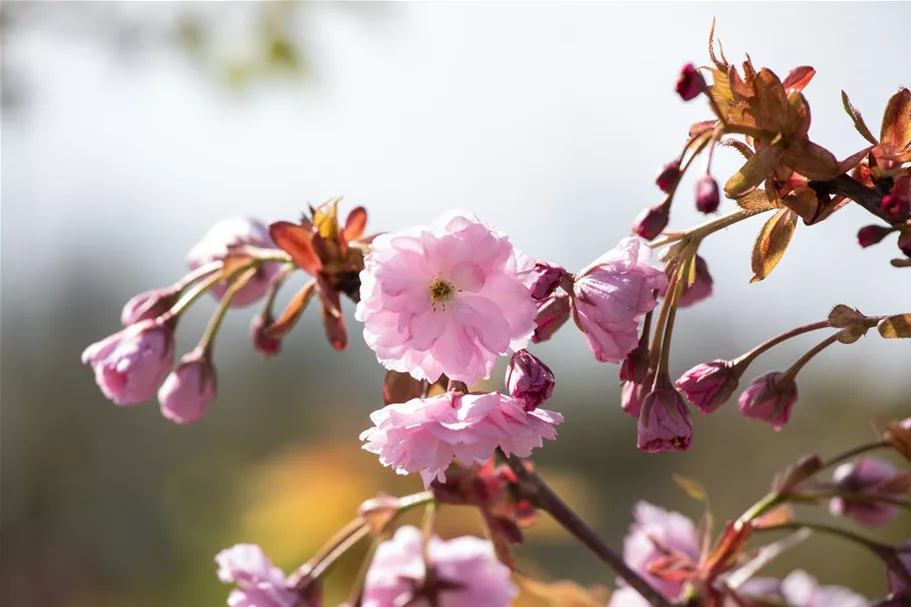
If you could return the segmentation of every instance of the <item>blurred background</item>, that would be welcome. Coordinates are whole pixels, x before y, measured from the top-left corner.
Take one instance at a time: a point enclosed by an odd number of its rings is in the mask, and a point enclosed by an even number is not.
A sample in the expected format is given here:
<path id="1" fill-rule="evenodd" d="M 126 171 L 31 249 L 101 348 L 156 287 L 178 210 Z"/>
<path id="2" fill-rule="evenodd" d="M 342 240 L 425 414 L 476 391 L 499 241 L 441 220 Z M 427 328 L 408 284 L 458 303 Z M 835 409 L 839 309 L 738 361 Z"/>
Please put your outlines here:
<path id="1" fill-rule="evenodd" d="M 637 211 L 660 200 L 653 181 L 657 168 L 675 156 L 691 123 L 709 117 L 702 103 L 683 104 L 672 91 L 678 68 L 687 61 L 707 63 L 706 40 L 713 15 L 730 61 L 749 55 L 782 76 L 794 65 L 812 64 L 819 72 L 805 92 L 813 109 L 813 138 L 842 158 L 865 145 L 840 106 L 843 87 L 876 133 L 886 100 L 900 84 L 911 85 L 905 60 L 910 4 L 548 4 L 4 3 L 2 13 L 2 500 L 0 604 L 27 607 L 221 605 L 229 590 L 216 579 L 212 555 L 235 542 L 258 542 L 287 571 L 302 563 L 377 490 L 401 494 L 420 490 L 417 477 L 396 477 L 360 448 L 357 436 L 381 401 L 382 369 L 358 338 L 341 354 L 330 350 L 312 309 L 275 359 L 264 360 L 249 347 L 248 322 L 255 308 L 231 313 L 216 348 L 220 394 L 204 421 L 186 428 L 162 420 L 155 403 L 123 410 L 104 400 L 79 356 L 85 346 L 118 329 L 121 305 L 136 292 L 171 283 L 185 272 L 184 255 L 214 221 L 235 215 L 294 220 L 305 207 L 342 194 L 342 207 L 367 206 L 371 232 L 429 222 L 449 208 L 467 208 L 511 235 L 518 248 L 577 270 L 625 236 Z M 735 517 L 763 493 L 773 474 L 804 453 L 830 454 L 874 437 L 874 427 L 911 413 L 910 344 L 870 337 L 826 351 L 801 374 L 801 397 L 790 424 L 779 433 L 727 406 L 710 417 L 696 415 L 694 444 L 688 453 L 647 455 L 635 449 L 635 422 L 618 409 L 618 366 L 595 363 L 580 335 L 571 326 L 536 350 L 560 378 L 550 406 L 567 416 L 559 438 L 534 454 L 542 474 L 615 546 L 620 547 L 636 500 L 645 499 L 697 518 L 702 508 L 672 483 L 672 473 L 703 483 L 719 519 Z M 767 281 L 750 286 L 749 253 L 761 220 L 746 221 L 709 240 L 702 251 L 715 277 L 715 297 L 679 315 L 672 364 L 675 375 L 702 360 L 733 357 L 774 333 L 824 318 L 831 306 L 843 302 L 872 315 L 906 310 L 911 298 L 910 277 L 887 262 L 898 253 L 892 240 L 863 251 L 855 243 L 856 230 L 875 219 L 854 205 L 818 227 L 800 226 L 781 264 Z M 825 583 L 844 583 L 871 597 L 885 592 L 883 567 L 856 548 L 816 536 L 769 567 L 767 574 L 784 574 L 799 563 Z M 545 519 L 518 551 L 520 567 L 543 577 L 611 586 L 613 576 Z M 783 345 L 757 362 L 754 371 L 784 368 L 816 341 L 810 336 Z M 178 342 L 182 352 L 194 345 L 215 305 L 206 298 L 181 325 Z M 459 509 L 443 508 L 441 534 L 478 533 L 477 519 Z M 683 184 L 672 214 L 673 228 L 700 221 Z M 349 563 L 330 579 L 329 604 L 341 601 L 357 563 Z M 908 515 L 871 534 L 889 542 L 909 537 Z M 714 172 L 725 177 L 740 165 L 738 155 L 722 148 Z"/>

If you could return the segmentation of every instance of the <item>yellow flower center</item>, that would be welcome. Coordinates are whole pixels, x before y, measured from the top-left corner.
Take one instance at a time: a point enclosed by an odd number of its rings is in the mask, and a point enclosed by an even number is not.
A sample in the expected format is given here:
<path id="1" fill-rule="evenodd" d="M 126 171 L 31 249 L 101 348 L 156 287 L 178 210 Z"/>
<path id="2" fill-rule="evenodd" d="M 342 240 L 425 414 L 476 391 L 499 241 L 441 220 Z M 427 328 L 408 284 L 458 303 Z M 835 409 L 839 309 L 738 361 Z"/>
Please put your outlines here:
<path id="1" fill-rule="evenodd" d="M 445 302 L 449 300 L 453 297 L 455 290 L 452 284 L 437 277 L 430 286 L 430 291 L 433 307 L 435 308 L 437 304 L 442 304 L 445 309 Z"/>

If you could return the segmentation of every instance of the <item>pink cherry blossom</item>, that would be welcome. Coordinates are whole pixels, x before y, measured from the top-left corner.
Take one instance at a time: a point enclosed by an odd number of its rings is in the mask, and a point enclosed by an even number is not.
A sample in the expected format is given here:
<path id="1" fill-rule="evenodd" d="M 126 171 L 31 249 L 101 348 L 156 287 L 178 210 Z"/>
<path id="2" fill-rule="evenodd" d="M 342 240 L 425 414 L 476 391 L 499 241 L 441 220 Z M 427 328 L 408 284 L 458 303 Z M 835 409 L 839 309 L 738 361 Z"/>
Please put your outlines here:
<path id="1" fill-rule="evenodd" d="M 911 594 L 911 585 L 906 581 L 906 576 L 911 574 L 911 540 L 908 540 L 895 547 L 895 555 L 897 562 L 890 565 L 887 572 L 888 584 L 890 592 L 901 594 Z M 903 571 L 905 575 L 900 574 L 899 571 Z"/>
<path id="2" fill-rule="evenodd" d="M 872 497 L 889 494 L 879 491 L 879 486 L 898 473 L 898 468 L 889 461 L 870 457 L 861 457 L 856 460 L 838 466 L 833 473 L 833 480 L 838 491 L 866 495 Z M 853 500 L 836 496 L 829 503 L 830 512 L 834 515 L 849 516 L 864 525 L 877 526 L 884 524 L 893 518 L 898 513 L 898 506 L 882 502 Z"/>
<path id="3" fill-rule="evenodd" d="M 711 296 L 713 292 L 713 278 L 708 269 L 707 263 L 702 256 L 697 255 L 695 259 L 695 279 L 693 283 L 683 287 L 678 300 L 678 306 L 681 308 L 687 308 Z M 659 297 L 663 298 L 666 296 L 667 285 L 659 291 Z"/>
<path id="4" fill-rule="evenodd" d="M 378 547 L 366 576 L 362 603 L 363 607 L 394 607 L 405 604 L 415 607 L 428 607 L 432 604 L 441 607 L 507 607 L 519 592 L 510 578 L 510 569 L 497 560 L 493 546 L 489 541 L 467 535 L 446 541 L 431 535 L 426 547 L 427 565 L 422 554 L 424 540 L 420 531 L 411 525 L 398 528 L 393 537 Z"/>
<path id="5" fill-rule="evenodd" d="M 379 455 L 380 463 L 393 468 L 398 474 L 420 473 L 426 487 L 435 479 L 445 481 L 445 470 L 455 458 L 466 464 L 488 461 L 498 446 L 507 454 L 514 453 L 520 457 L 529 457 L 532 449 L 541 446 L 544 438 L 555 439 L 557 426 L 564 418 L 558 413 L 539 408 L 526 412 L 522 403 L 511 397 L 496 392 L 466 394 L 450 392 L 439 396 L 391 404 L 371 414 L 371 421 L 376 425 L 360 434 L 365 450 Z"/>
<path id="6" fill-rule="evenodd" d="M 818 584 L 817 580 L 803 571 L 797 570 L 790 573 L 781 583 L 780 592 L 786 604 L 792 607 L 866 607 L 870 604 L 867 599 L 846 588 L 838 586 L 822 586 Z"/>
<path id="7" fill-rule="evenodd" d="M 299 594 L 288 588 L 283 572 L 272 563 L 259 546 L 250 544 L 239 544 L 224 550 L 216 555 L 215 560 L 218 566 L 218 577 L 223 582 L 236 584 L 237 588 L 230 593 L 227 604 L 231 607 L 307 607 Z"/>
<path id="8" fill-rule="evenodd" d="M 736 390 L 738 386 L 740 373 L 730 361 L 719 359 L 697 365 L 686 372 L 675 382 L 676 387 L 686 396 L 687 400 L 704 413 L 711 413 L 727 401 Z"/>
<path id="9" fill-rule="evenodd" d="M 651 251 L 635 238 L 626 238 L 574 277 L 572 300 L 572 313 L 577 326 L 584 332 L 594 357 L 601 362 L 621 362 L 637 344 L 640 317 L 656 307 L 657 303 L 653 291 L 666 285 L 667 279 L 664 272 L 646 263 Z"/>
<path id="10" fill-rule="evenodd" d="M 669 450 L 688 450 L 692 437 L 692 427 L 687 406 L 682 396 L 673 387 L 658 387 L 643 398 L 637 424 L 637 447 L 645 452 L 654 453 Z M 634 406 L 631 401 L 629 407 Z"/>
<path id="11" fill-rule="evenodd" d="M 172 328 L 166 324 L 151 320 L 144 320 L 125 328 L 119 332 L 89 346 L 82 354 L 82 362 L 91 365 L 95 373 L 96 382 L 104 395 L 118 405 L 126 406 L 139 404 L 152 398 L 173 365 L 174 351 L 174 341 Z"/>
<path id="12" fill-rule="evenodd" d="M 661 579 L 649 572 L 649 565 L 669 553 L 696 564 L 699 560 L 700 548 L 698 534 L 692 521 L 680 513 L 668 511 L 642 500 L 635 505 L 634 512 L 635 521 L 632 525 L 624 541 L 624 559 L 631 568 L 645 579 L 667 598 L 674 600 L 678 598 L 683 588 L 684 581 Z M 615 604 L 611 601 L 611 607 L 619 607 L 620 603 Z M 631 606 L 635 603 L 622 603 Z"/>
<path id="13" fill-rule="evenodd" d="M 261 248 L 276 248 L 266 226 L 257 219 L 239 217 L 224 220 L 214 224 L 198 243 L 188 252 L 187 261 L 192 271 L 214 261 L 222 260 L 228 255 L 230 248 L 245 245 Z M 264 296 L 272 279 L 279 270 L 279 263 L 266 263 L 261 265 L 252 279 L 242 288 L 236 292 L 231 302 L 232 307 L 244 307 L 257 301 Z M 222 299 L 229 285 L 224 284 L 216 284 L 210 291 L 216 299 Z"/>
<path id="14" fill-rule="evenodd" d="M 451 379 L 471 384 L 489 377 L 498 357 L 526 346 L 535 328 L 536 305 L 528 289 L 519 279 L 515 251 L 509 239 L 471 215 L 457 214 L 442 218 L 431 227 L 378 236 L 374 241 L 361 275 L 360 299 L 355 317 L 364 323 L 364 339 L 387 369 L 409 373 L 418 379 L 436 381 L 444 373 Z"/>
<path id="15" fill-rule="evenodd" d="M 793 380 L 785 378 L 785 374 L 781 372 L 770 372 L 759 376 L 753 380 L 741 394 L 738 399 L 738 405 L 740 410 L 746 417 L 766 421 L 772 424 L 776 431 L 781 429 L 789 419 L 791 411 L 798 397 L 797 385 Z"/>
<path id="16" fill-rule="evenodd" d="M 166 418 L 178 424 L 187 424 L 200 420 L 205 413 L 216 392 L 216 370 L 204 352 L 196 350 L 183 357 L 175 370 L 165 379 L 158 392 L 162 415 Z"/>

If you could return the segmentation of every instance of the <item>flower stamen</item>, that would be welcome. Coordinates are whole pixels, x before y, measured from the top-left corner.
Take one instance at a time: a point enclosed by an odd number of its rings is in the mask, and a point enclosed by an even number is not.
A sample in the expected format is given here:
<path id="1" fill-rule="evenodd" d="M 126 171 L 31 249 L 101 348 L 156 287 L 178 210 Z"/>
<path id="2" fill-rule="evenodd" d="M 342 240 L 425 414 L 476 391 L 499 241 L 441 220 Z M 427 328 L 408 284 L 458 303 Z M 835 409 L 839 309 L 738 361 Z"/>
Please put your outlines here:
<path id="1" fill-rule="evenodd" d="M 432 306 L 435 310 L 437 303 L 441 304 L 445 310 L 445 302 L 450 300 L 453 297 L 455 290 L 452 284 L 439 278 L 435 278 L 430 287 L 430 291 L 432 302 Z"/>

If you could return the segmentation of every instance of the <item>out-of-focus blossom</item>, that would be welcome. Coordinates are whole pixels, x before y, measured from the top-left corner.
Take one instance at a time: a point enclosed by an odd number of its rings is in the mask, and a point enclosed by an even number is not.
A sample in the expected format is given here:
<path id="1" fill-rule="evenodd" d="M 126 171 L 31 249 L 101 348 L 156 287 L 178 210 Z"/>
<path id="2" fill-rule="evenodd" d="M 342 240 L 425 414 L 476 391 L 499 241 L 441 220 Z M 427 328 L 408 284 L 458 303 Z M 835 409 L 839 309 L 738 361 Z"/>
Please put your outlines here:
<path id="1" fill-rule="evenodd" d="M 223 582 L 236 584 L 237 588 L 230 593 L 227 604 L 231 607 L 316 607 L 316 605 L 305 604 L 301 596 L 287 587 L 285 577 L 282 571 L 275 567 L 259 546 L 250 544 L 239 544 L 218 553 L 215 558 L 218 568 L 218 577 Z"/>
<path id="2" fill-rule="evenodd" d="M 497 560 L 493 546 L 489 541 L 467 535 L 447 541 L 431 535 L 426 544 L 426 564 L 423 552 L 424 539 L 417 527 L 403 526 L 398 529 L 393 537 L 378 547 L 366 576 L 362 603 L 363 607 L 397 607 L 401 605 L 452 607 L 507 607 L 519 591 L 511 581 L 509 569 Z"/>
<path id="3" fill-rule="evenodd" d="M 518 276 L 515 250 L 507 237 L 495 231 L 471 215 L 457 214 L 442 219 L 430 227 L 379 236 L 374 240 L 371 253 L 366 257 L 356 318 L 364 323 L 364 339 L 387 369 L 411 373 L 415 378 L 436 381 L 443 373 L 453 380 L 474 383 L 489 376 L 498 357 L 526 346 L 535 328 L 536 304 Z"/>
<path id="4" fill-rule="evenodd" d="M 718 209 L 720 202 L 720 196 L 719 187 L 717 181 L 709 175 L 705 175 L 697 181 L 695 188 L 695 194 L 696 206 L 699 211 L 706 214 L 713 213 Z"/>
<path id="5" fill-rule="evenodd" d="M 536 357 L 523 349 L 513 355 L 508 366 L 505 379 L 505 383 L 510 395 L 524 405 L 526 411 L 533 410 L 549 399 L 552 394 L 555 384 L 554 374 L 549 367 Z"/>
<path id="6" fill-rule="evenodd" d="M 736 390 L 739 382 L 739 375 L 730 362 L 725 360 L 715 360 L 707 363 L 701 363 L 683 374 L 675 382 L 676 387 L 684 394 L 688 401 L 704 413 L 711 413 L 727 401 Z"/>
<path id="7" fill-rule="evenodd" d="M 911 597 L 911 584 L 906 580 L 907 576 L 911 575 L 911 540 L 908 540 L 896 547 L 896 557 L 898 562 L 888 568 L 888 583 L 890 592 Z M 904 575 L 895 570 L 896 566 L 902 568 Z"/>
<path id="8" fill-rule="evenodd" d="M 881 485 L 899 471 L 891 462 L 871 457 L 861 457 L 856 460 L 838 466 L 833 473 L 833 479 L 837 491 L 874 497 L 878 495 L 889 495 L 878 490 Z M 894 517 L 898 510 L 897 506 L 883 502 L 854 500 L 849 497 L 845 498 L 836 496 L 829 503 L 830 512 L 834 515 L 847 516 L 862 524 L 872 526 L 882 525 Z"/>
<path id="9" fill-rule="evenodd" d="M 678 299 L 678 306 L 682 308 L 690 307 L 711 296 L 713 292 L 713 279 L 708 269 L 705 259 L 698 255 L 695 257 L 695 279 L 693 283 L 683 287 L 682 291 Z M 667 293 L 667 285 L 659 291 L 659 297 L 666 297 Z"/>
<path id="10" fill-rule="evenodd" d="M 681 176 L 680 162 L 675 160 L 675 161 L 665 164 L 656 177 L 656 185 L 665 193 L 672 191 L 677 184 Z"/>
<path id="11" fill-rule="evenodd" d="M 681 395 L 672 387 L 658 387 L 644 397 L 638 419 L 637 429 L 638 433 L 637 446 L 640 450 L 653 453 L 669 450 L 688 450 L 692 437 L 692 428 L 686 403 Z"/>
<path id="12" fill-rule="evenodd" d="M 534 320 L 536 327 L 531 339 L 532 343 L 540 343 L 549 340 L 555 332 L 561 328 L 570 317 L 570 296 L 565 293 L 554 293 L 545 299 L 537 302 L 537 312 Z"/>
<path id="13" fill-rule="evenodd" d="M 780 372 L 771 372 L 762 375 L 753 380 L 741 394 L 738 400 L 739 409 L 746 417 L 766 421 L 772 424 L 775 430 L 779 430 L 787 423 L 792 408 L 798 397 L 797 384 L 792 380 L 782 381 L 784 374 Z"/>
<path id="14" fill-rule="evenodd" d="M 166 323 L 150 320 L 146 320 L 128 326 L 119 332 L 89 346 L 82 354 L 82 362 L 91 365 L 95 374 L 96 382 L 105 396 L 116 404 L 124 406 L 139 404 L 152 398 L 173 365 L 174 353 L 173 328 Z"/>
<path id="15" fill-rule="evenodd" d="M 643 392 L 643 385 L 640 383 L 627 381 L 622 383 L 621 388 L 621 407 L 623 411 L 632 417 L 638 418 L 640 414 L 642 406 L 642 402 L 645 395 Z"/>
<path id="16" fill-rule="evenodd" d="M 252 319 L 250 329 L 252 341 L 255 349 L 263 355 L 268 357 L 278 355 L 281 349 L 281 339 L 269 336 L 266 330 L 273 322 L 270 314 L 256 314 Z"/>
<path id="17" fill-rule="evenodd" d="M 123 326 L 128 326 L 144 320 L 152 320 L 166 313 L 179 299 L 180 289 L 169 288 L 153 289 L 136 295 L 125 304 L 121 314 L 121 321 Z"/>
<path id="18" fill-rule="evenodd" d="M 867 599 L 844 587 L 819 585 L 816 579 L 801 570 L 796 570 L 791 573 L 781 582 L 780 593 L 786 604 L 792 607 L 866 607 L 870 604 Z"/>
<path id="19" fill-rule="evenodd" d="M 596 359 L 602 362 L 620 362 L 637 344 L 639 339 L 638 332 L 640 318 L 657 305 L 653 290 L 662 288 L 668 280 L 663 272 L 647 263 L 651 250 L 635 238 L 626 238 L 579 273 L 575 275 L 571 302 L 574 321 L 583 332 Z"/>
<path id="20" fill-rule="evenodd" d="M 266 227 L 260 220 L 239 217 L 224 220 L 214 224 L 198 243 L 188 252 L 187 261 L 192 270 L 215 261 L 222 261 L 227 257 L 233 248 L 245 245 L 260 248 L 276 248 Z M 279 263 L 263 263 L 258 269 L 255 275 L 240 289 L 235 293 L 230 306 L 239 307 L 250 305 L 264 296 L 272 279 L 279 270 Z M 227 291 L 228 284 L 216 284 L 210 291 L 216 299 L 221 299 Z"/>
<path id="21" fill-rule="evenodd" d="M 563 421 L 562 415 L 543 409 L 525 410 L 522 403 L 513 398 L 496 392 L 463 394 L 456 392 L 448 392 L 439 396 L 391 404 L 371 414 L 371 421 L 376 425 L 360 434 L 365 450 L 378 455 L 381 463 L 394 469 L 398 474 L 419 473 L 427 486 L 435 479 L 445 482 L 445 470 L 455 458 L 466 464 L 482 463 L 490 458 L 498 446 L 507 454 L 514 453 L 520 457 L 529 457 L 533 448 L 541 446 L 544 438 L 553 439 L 556 435 L 555 426 Z"/>
<path id="22" fill-rule="evenodd" d="M 632 232 L 641 238 L 648 240 L 652 240 L 658 236 L 664 230 L 667 225 L 669 220 L 670 206 L 668 202 L 664 202 L 656 206 L 644 209 L 640 213 L 635 220 L 632 228 Z"/>
<path id="23" fill-rule="evenodd" d="M 203 351 L 197 349 L 183 357 L 177 367 L 166 378 L 158 391 L 158 398 L 160 403 L 162 416 L 178 424 L 190 424 L 202 418 L 216 393 L 216 371 L 209 358 Z"/>
<path id="24" fill-rule="evenodd" d="M 671 600 L 676 600 L 680 595 L 685 582 L 675 576 L 657 577 L 652 571 L 651 566 L 670 557 L 677 559 L 681 566 L 692 565 L 699 561 L 700 546 L 697 532 L 692 521 L 680 513 L 668 511 L 641 500 L 635 505 L 634 512 L 635 521 L 631 526 L 624 542 L 624 559 L 629 566 L 666 597 Z M 611 607 L 619 607 L 628 603 L 615 603 L 611 601 Z"/>
<path id="25" fill-rule="evenodd" d="M 691 63 L 687 63 L 681 70 L 675 88 L 678 95 L 685 101 L 690 101 L 706 90 L 706 82 L 700 71 Z"/>

